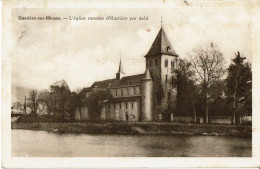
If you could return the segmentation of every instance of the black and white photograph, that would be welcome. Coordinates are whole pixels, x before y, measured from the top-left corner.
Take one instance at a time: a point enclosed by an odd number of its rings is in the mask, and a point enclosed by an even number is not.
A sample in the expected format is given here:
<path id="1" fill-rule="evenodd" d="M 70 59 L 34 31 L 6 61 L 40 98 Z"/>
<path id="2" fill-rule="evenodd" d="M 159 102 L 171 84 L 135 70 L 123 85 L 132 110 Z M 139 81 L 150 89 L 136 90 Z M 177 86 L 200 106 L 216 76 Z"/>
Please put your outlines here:
<path id="1" fill-rule="evenodd" d="M 257 44 L 260 15 L 259 9 L 260 3 L 256 1 L 221 1 L 211 0 L 202 2 L 193 0 L 173 1 L 151 1 L 151 7 L 142 0 L 137 8 L 138 2 L 120 1 L 73 1 L 77 4 L 58 1 L 41 1 L 33 2 L 24 0 L 24 3 L 12 0 L 3 2 L 4 13 L 8 9 L 8 16 L 3 13 L 2 64 L 2 130 L 2 139 L 10 147 L 5 158 L 16 159 L 26 159 L 46 157 L 60 159 L 89 158 L 93 159 L 97 157 L 103 159 L 120 157 L 120 161 L 152 157 L 156 160 L 160 157 L 171 160 L 177 158 L 186 159 L 199 158 L 192 164 L 187 163 L 187 166 L 209 167 L 222 167 L 229 166 L 227 158 L 233 157 L 229 163 L 237 166 L 259 167 L 259 162 L 241 162 L 245 160 L 256 160 L 259 156 L 259 126 L 254 112 L 260 108 L 254 107 L 260 102 L 254 94 L 253 86 L 257 87 L 258 82 L 254 86 L 253 73 L 254 67 L 257 62 Z M 49 165 L 54 168 L 80 166 L 67 162 L 60 165 Z M 21 161 L 16 165 L 11 165 L 9 159 L 5 166 L 27 166 Z M 222 161 L 206 165 L 206 158 Z M 142 167 L 149 167 L 149 164 L 137 163 Z M 40 162 L 30 167 L 41 167 Z M 165 166 L 163 162 L 156 166 Z M 10 140 L 4 139 L 7 134 Z"/>

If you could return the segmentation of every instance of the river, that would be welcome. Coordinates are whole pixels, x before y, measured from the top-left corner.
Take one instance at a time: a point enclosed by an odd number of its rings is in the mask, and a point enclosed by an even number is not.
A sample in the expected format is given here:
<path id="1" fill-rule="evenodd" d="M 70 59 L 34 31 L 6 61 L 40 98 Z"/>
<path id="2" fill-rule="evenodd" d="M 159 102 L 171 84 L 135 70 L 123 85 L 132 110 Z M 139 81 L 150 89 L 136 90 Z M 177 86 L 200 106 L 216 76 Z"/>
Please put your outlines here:
<path id="1" fill-rule="evenodd" d="M 175 136 L 141 135 L 114 135 L 100 134 L 96 135 L 90 134 L 62 134 L 53 132 L 26 130 L 11 130 L 12 156 L 15 157 L 250 157 L 252 149 L 251 139 L 247 138 L 238 138 L 214 136 Z"/>

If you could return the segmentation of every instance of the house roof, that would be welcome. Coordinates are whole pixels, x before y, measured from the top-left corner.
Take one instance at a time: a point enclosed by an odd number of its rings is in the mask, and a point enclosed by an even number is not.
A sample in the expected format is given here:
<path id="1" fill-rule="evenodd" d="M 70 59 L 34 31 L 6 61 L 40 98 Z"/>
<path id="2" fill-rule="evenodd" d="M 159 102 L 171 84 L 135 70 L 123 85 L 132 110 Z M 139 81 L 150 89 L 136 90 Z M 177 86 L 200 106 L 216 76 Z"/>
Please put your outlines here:
<path id="1" fill-rule="evenodd" d="M 165 54 L 174 56 L 178 56 L 171 44 L 163 28 L 161 28 L 154 41 L 150 49 L 146 55 L 145 56 L 145 57 L 154 55 L 159 54 Z"/>
<path id="2" fill-rule="evenodd" d="M 83 88 L 81 92 L 91 92 L 92 90 L 92 88 L 90 87 L 86 87 L 88 88 Z"/>
<path id="3" fill-rule="evenodd" d="M 147 68 L 145 74 L 145 78 L 144 79 L 148 80 L 153 79 L 151 77 L 151 73 L 149 68 Z"/>
<path id="4" fill-rule="evenodd" d="M 115 82 L 110 86 L 113 87 L 117 87 L 131 85 L 137 85 L 141 84 L 141 79 L 143 79 L 145 77 L 144 74 L 136 74 L 138 75 L 126 76 L 124 77 L 120 80 L 113 81 Z"/>
<path id="5" fill-rule="evenodd" d="M 84 95 L 88 92 L 91 92 L 92 90 L 92 88 L 90 87 L 86 87 L 88 88 L 83 88 L 79 94 L 79 96 L 84 97 L 86 96 Z"/>
<path id="6" fill-rule="evenodd" d="M 131 85 L 137 85 L 141 84 L 141 78 L 142 80 L 145 76 L 145 74 L 136 74 L 138 75 L 126 76 L 119 80 L 115 79 L 111 79 L 100 81 L 94 82 L 92 86 L 90 87 L 93 88 L 101 88 L 105 89 L 109 87 L 109 86 L 112 87 L 117 87 Z"/>
<path id="7" fill-rule="evenodd" d="M 93 83 L 91 87 L 92 88 L 96 87 L 101 88 L 108 88 L 109 84 L 113 85 L 112 84 L 117 80 L 115 79 L 106 79 L 108 80 L 98 81 Z"/>

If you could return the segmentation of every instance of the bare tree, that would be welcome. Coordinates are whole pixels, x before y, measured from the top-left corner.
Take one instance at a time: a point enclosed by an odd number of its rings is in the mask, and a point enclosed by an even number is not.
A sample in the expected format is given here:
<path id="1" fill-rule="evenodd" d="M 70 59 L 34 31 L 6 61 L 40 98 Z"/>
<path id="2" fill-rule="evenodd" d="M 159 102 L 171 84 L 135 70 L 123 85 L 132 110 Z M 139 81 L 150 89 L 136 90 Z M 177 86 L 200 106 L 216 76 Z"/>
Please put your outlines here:
<path id="1" fill-rule="evenodd" d="M 35 90 L 31 90 L 29 96 L 29 98 L 28 99 L 31 105 L 33 115 L 34 114 L 36 114 L 37 110 L 38 103 L 37 96 L 37 91 Z"/>
<path id="2" fill-rule="evenodd" d="M 197 76 L 197 79 L 200 84 L 201 85 L 205 100 L 205 122 L 208 123 L 208 99 L 209 95 L 208 94 L 208 90 L 211 85 L 222 77 L 223 77 L 224 73 L 225 72 L 223 67 L 224 65 L 224 58 L 222 53 L 218 48 L 217 46 L 213 45 L 213 43 L 210 44 L 203 47 L 198 47 L 196 48 L 190 53 L 189 54 L 191 62 L 191 66 L 194 70 Z"/>

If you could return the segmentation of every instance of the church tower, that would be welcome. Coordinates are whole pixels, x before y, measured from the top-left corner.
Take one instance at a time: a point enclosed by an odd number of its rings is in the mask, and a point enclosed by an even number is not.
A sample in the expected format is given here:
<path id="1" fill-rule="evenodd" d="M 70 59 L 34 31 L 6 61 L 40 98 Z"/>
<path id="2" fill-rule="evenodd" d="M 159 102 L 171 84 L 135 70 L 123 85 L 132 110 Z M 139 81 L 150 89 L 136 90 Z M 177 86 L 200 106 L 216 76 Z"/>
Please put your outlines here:
<path id="1" fill-rule="evenodd" d="M 117 73 L 116 74 L 116 79 L 119 80 L 125 75 L 124 71 L 123 70 L 122 61 L 121 63 L 121 58 L 120 56 L 119 68 Z"/>
<path id="2" fill-rule="evenodd" d="M 149 68 L 155 80 L 155 104 L 157 108 L 156 112 L 158 112 L 158 120 L 169 120 L 170 118 L 169 109 L 169 105 L 176 104 L 176 96 L 177 92 L 176 81 L 177 76 L 176 75 L 177 64 L 178 60 L 178 56 L 171 44 L 162 26 L 154 41 L 149 51 L 145 56 L 146 60 L 146 69 Z"/>

